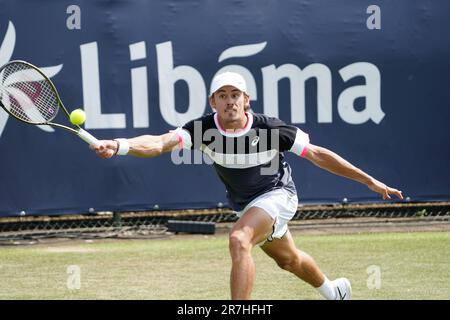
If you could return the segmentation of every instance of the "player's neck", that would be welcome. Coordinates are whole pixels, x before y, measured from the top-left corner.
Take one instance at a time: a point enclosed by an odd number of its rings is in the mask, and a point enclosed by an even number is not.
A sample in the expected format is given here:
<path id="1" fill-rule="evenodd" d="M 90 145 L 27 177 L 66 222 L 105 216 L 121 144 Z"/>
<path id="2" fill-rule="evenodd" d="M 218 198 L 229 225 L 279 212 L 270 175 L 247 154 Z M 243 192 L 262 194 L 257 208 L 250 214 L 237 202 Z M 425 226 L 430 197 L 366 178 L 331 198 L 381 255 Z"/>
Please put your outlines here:
<path id="1" fill-rule="evenodd" d="M 241 117 L 241 119 L 235 121 L 225 122 L 219 117 L 218 116 L 218 121 L 220 125 L 222 130 L 231 132 L 238 131 L 244 129 L 247 125 L 249 119 L 247 113 L 245 112 L 243 117 Z"/>

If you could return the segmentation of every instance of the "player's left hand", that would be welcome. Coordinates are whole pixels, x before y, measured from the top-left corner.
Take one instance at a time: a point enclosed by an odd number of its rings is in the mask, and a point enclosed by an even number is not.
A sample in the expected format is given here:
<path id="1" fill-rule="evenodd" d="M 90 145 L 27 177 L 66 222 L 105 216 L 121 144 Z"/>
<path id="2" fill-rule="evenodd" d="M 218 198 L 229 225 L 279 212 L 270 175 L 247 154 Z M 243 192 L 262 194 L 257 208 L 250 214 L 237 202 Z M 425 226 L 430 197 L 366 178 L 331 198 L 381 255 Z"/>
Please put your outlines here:
<path id="1" fill-rule="evenodd" d="M 377 193 L 381 194 L 383 198 L 383 200 L 390 199 L 391 199 L 391 194 L 396 196 L 400 199 L 403 199 L 402 191 L 390 187 L 379 181 L 374 179 L 371 183 L 368 184 L 368 188 Z"/>

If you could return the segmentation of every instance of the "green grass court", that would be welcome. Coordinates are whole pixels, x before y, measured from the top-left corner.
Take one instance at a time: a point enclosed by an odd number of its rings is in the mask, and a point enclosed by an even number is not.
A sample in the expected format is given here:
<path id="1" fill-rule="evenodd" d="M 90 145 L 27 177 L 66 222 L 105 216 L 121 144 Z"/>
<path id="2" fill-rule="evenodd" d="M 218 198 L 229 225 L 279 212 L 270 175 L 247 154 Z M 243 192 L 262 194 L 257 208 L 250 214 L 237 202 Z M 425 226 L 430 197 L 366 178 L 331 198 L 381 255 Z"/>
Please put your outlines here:
<path id="1" fill-rule="evenodd" d="M 228 239 L 226 234 L 210 236 L 174 236 L 169 239 L 137 240 L 114 240 L 87 242 L 81 241 L 14 247 L 0 247 L 0 299 L 203 299 L 229 299 L 229 275 L 231 263 L 228 253 Z M 298 247 L 312 255 L 330 279 L 344 275 L 352 281 L 354 299 L 450 299 L 450 234 L 446 232 L 385 233 L 341 235 L 301 235 L 293 231 Z M 274 262 L 259 249 L 255 248 L 256 279 L 252 299 L 322 299 L 315 290 L 291 274 L 278 268 Z M 80 289 L 69 289 L 67 283 L 70 276 L 67 272 L 68 265 L 77 265 L 80 269 Z M 369 266 L 380 267 L 380 287 L 369 289 L 367 283 L 371 275 L 366 272 Z"/>

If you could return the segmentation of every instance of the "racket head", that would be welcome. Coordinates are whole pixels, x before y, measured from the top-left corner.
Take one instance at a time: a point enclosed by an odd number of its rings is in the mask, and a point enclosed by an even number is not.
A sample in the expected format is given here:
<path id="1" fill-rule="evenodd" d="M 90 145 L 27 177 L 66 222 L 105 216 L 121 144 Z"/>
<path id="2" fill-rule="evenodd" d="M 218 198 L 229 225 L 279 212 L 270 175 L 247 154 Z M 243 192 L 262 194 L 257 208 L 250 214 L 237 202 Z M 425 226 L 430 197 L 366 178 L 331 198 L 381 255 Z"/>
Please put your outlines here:
<path id="1" fill-rule="evenodd" d="M 69 114 L 62 104 L 59 95 L 52 81 L 37 67 L 25 61 L 17 60 L 13 60 L 4 65 L 0 69 L 0 106 L 9 114 L 19 120 L 27 123 L 39 125 L 40 124 L 46 124 L 52 121 L 56 116 L 61 107 L 67 116 Z"/>

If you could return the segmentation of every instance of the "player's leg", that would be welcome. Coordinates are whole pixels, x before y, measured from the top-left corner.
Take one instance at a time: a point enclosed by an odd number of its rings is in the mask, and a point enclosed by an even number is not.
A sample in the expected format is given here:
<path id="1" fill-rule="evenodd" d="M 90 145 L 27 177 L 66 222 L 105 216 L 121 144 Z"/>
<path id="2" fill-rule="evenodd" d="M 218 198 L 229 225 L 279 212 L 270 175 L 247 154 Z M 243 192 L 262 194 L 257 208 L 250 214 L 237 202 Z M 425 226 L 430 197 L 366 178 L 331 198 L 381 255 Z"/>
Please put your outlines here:
<path id="1" fill-rule="evenodd" d="M 254 245 L 263 241 L 272 233 L 274 220 L 263 209 L 256 207 L 250 207 L 236 223 L 230 232 L 229 247 L 232 260 L 232 266 L 230 279 L 231 295 L 231 299 L 250 299 L 255 273 L 255 269 L 253 259 L 251 255 L 251 251 Z"/>
<path id="2" fill-rule="evenodd" d="M 296 248 L 295 243 L 288 229 L 284 236 L 280 239 L 274 238 L 273 241 L 264 243 L 261 247 L 265 253 L 272 257 L 281 268 L 292 273 L 318 290 L 321 295 L 327 299 L 335 300 L 336 299 L 345 300 L 350 299 L 351 295 L 351 287 L 349 281 L 344 278 L 340 278 L 333 281 L 328 280 L 316 263 L 313 258 L 306 253 Z"/>
<path id="3" fill-rule="evenodd" d="M 296 248 L 295 244 L 289 230 L 288 230 L 284 236 L 280 239 L 274 238 L 274 241 L 264 243 L 261 247 L 265 253 L 275 260 L 279 267 L 294 274 L 304 281 L 315 287 L 319 287 L 324 282 L 325 276 L 319 268 L 313 258 L 306 253 Z"/>

